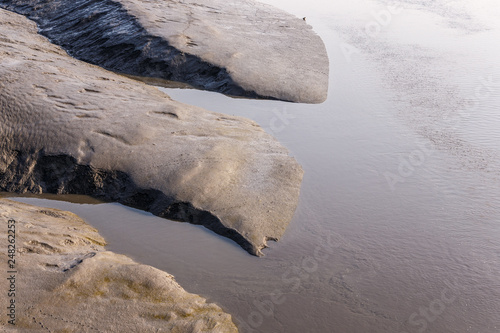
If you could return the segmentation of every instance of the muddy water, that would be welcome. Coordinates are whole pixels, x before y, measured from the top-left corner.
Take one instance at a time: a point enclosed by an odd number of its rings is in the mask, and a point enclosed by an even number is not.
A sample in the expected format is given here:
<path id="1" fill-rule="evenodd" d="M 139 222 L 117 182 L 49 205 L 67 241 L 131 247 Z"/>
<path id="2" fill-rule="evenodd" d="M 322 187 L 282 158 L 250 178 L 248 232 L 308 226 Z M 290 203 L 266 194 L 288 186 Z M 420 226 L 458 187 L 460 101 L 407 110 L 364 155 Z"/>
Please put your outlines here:
<path id="1" fill-rule="evenodd" d="M 304 167 L 305 174 L 299 207 L 283 239 L 266 250 L 264 259 L 252 257 L 230 241 L 221 238 L 201 227 L 159 219 L 146 213 L 114 204 L 82 203 L 80 197 L 73 203 L 23 197 L 16 200 L 75 211 L 99 229 L 108 240 L 110 249 L 172 273 L 188 291 L 198 293 L 219 304 L 232 314 L 243 332 L 500 332 L 500 67 L 498 60 L 500 53 L 500 5 L 495 1 L 377 1 L 310 0 L 302 2 L 267 0 L 268 2 L 306 19 L 325 40 L 331 61 L 330 97 L 321 106 L 233 99 L 213 93 L 178 89 L 164 89 L 175 99 L 216 111 L 252 118 L 284 144 Z"/>

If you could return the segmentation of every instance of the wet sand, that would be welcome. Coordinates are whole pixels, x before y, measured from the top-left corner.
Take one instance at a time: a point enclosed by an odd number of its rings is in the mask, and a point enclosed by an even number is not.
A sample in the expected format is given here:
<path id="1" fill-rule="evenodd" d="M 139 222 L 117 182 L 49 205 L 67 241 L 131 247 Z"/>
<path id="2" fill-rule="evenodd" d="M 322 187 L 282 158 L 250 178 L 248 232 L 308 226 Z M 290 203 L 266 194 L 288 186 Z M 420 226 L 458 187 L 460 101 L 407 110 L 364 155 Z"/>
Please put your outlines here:
<path id="1" fill-rule="evenodd" d="M 318 2 L 302 5 L 281 2 L 282 8 L 307 19 L 327 44 L 331 65 L 329 99 L 320 106 L 234 99 L 217 94 L 192 90 L 166 89 L 172 98 L 209 109 L 252 118 L 287 147 L 305 170 L 299 207 L 282 240 L 264 251 L 265 258 L 252 258 L 233 243 L 197 226 L 168 221 L 116 204 L 84 205 L 25 199 L 16 200 L 72 210 L 100 230 L 112 251 L 129 255 L 138 261 L 171 272 L 187 291 L 200 294 L 232 314 L 241 331 L 272 332 L 497 332 L 500 328 L 500 240 L 500 109 L 500 69 L 497 64 L 499 28 L 495 18 L 500 6 L 490 0 L 477 3 L 436 1 L 431 4 L 420 4 L 416 1 L 399 1 L 405 10 L 391 16 L 389 24 L 380 24 L 380 31 L 372 37 L 363 32 L 367 25 L 377 21 L 372 14 L 388 10 L 386 2 Z"/>

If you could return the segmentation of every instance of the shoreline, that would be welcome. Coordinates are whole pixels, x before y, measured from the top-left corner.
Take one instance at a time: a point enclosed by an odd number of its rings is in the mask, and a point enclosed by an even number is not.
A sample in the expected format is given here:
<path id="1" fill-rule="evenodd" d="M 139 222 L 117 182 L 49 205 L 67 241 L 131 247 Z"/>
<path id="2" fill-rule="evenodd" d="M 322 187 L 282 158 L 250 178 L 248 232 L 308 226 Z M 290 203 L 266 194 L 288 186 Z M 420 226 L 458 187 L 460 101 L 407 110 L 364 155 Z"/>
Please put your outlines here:
<path id="1" fill-rule="evenodd" d="M 16 329 L 35 329 L 40 328 L 86 332 L 124 332 L 132 328 L 142 332 L 164 329 L 168 331 L 180 330 L 184 332 L 206 331 L 211 332 L 238 332 L 230 317 L 214 304 L 197 295 L 188 293 L 176 283 L 173 276 L 150 266 L 140 264 L 127 257 L 105 250 L 105 241 L 94 228 L 72 213 L 55 209 L 39 207 L 0 198 L 0 219 L 15 221 L 16 235 L 16 256 L 17 292 L 15 296 L 16 312 Z M 1 233 L 2 248 L 8 249 L 6 233 Z M 3 278 L 0 286 L 1 290 L 7 290 L 9 281 Z M 2 255 L 1 267 L 6 267 L 8 261 Z M 5 316 L 1 316 L 3 325 L 8 325 L 4 320 Z"/>
<path id="2" fill-rule="evenodd" d="M 84 2 L 64 0 L 54 4 L 41 1 L 18 1 L 14 3 L 0 0 L 0 7 L 23 15 L 37 23 L 40 33 L 65 50 L 75 58 L 118 73 L 182 82 L 201 89 L 250 98 L 271 99 L 302 103 L 321 103 L 326 100 L 328 91 L 329 61 L 323 41 L 305 21 L 274 7 L 251 0 L 235 4 L 220 0 L 156 3 L 133 0 L 109 0 L 98 2 Z"/>
<path id="3" fill-rule="evenodd" d="M 161 217 L 201 225 L 236 242 L 250 254 L 261 256 L 268 240 L 278 240 L 283 234 L 294 213 L 298 201 L 303 172 L 302 168 L 280 143 L 251 120 L 210 111 L 174 101 L 159 89 L 72 58 L 63 50 L 38 33 L 35 23 L 20 15 L 0 9 L 0 18 L 5 29 L 0 32 L 0 48 L 10 50 L 0 54 L 0 104 L 5 105 L 0 112 L 0 190 L 12 192 L 83 194 L 145 210 Z"/>

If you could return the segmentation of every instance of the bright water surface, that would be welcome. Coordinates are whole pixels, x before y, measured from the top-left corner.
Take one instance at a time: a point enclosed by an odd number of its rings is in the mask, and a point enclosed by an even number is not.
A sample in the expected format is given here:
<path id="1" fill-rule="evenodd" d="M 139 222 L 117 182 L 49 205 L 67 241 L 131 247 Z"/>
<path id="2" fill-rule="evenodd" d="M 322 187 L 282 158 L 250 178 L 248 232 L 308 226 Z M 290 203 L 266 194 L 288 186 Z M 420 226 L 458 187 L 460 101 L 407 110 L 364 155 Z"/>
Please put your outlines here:
<path id="1" fill-rule="evenodd" d="M 331 63 L 329 99 L 319 105 L 233 99 L 215 93 L 176 89 L 163 89 L 175 99 L 215 111 L 252 118 L 287 147 L 305 170 L 299 207 L 285 235 L 279 243 L 271 243 L 264 259 L 250 256 L 231 241 L 217 236 L 203 227 L 169 221 L 116 204 L 90 205 L 21 197 L 19 201 L 74 211 L 98 228 L 108 241 L 110 249 L 172 273 L 184 288 L 219 304 L 232 315 L 242 331 L 271 332 L 472 332 L 491 333 L 500 332 L 500 87 L 500 3 L 495 0 L 374 1 L 320 0 L 299 1 L 265 0 L 308 21 L 326 43 Z M 391 4 L 396 6 L 389 17 L 387 13 Z"/>

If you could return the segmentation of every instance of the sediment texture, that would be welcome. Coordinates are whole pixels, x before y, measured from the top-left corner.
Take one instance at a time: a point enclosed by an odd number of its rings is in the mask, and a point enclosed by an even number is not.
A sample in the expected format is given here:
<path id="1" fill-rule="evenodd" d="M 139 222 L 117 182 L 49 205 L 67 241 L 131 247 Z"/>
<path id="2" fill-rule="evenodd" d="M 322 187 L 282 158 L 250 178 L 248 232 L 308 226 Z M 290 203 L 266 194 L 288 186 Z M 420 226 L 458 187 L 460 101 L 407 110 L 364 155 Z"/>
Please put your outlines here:
<path id="1" fill-rule="evenodd" d="M 90 195 L 101 199 L 115 201 L 143 209 L 163 217 L 200 224 L 234 240 L 251 253 L 259 256 L 268 239 L 279 240 L 292 217 L 297 204 L 303 170 L 282 146 L 254 122 L 243 118 L 224 115 L 176 102 L 157 89 L 72 58 L 37 33 L 36 25 L 25 17 L 0 9 L 0 190 L 12 192 L 55 193 L 73 193 Z"/>
<path id="2" fill-rule="evenodd" d="M 238 96 L 270 98 L 296 102 L 319 103 L 326 99 L 328 87 L 328 57 L 323 42 L 306 22 L 271 6 L 252 1 L 196 0 L 179 1 L 121 0 L 56 0 L 52 1 L 36 0 L 0 0 L 0 6 L 28 16 L 39 24 L 40 32 L 65 49 L 74 57 L 122 73 L 186 82 L 196 87 Z"/>
<path id="3" fill-rule="evenodd" d="M 9 218 L 15 220 L 16 240 L 15 268 L 17 272 L 15 283 L 16 327 L 4 322 L 5 315 L 1 315 L 0 326 L 2 331 L 29 332 L 212 332 L 238 332 L 229 315 L 223 312 L 217 305 L 209 303 L 202 297 L 186 292 L 174 279 L 172 275 L 149 266 L 140 264 L 127 257 L 104 250 L 105 241 L 98 232 L 73 213 L 28 205 L 0 198 L 0 224 L 6 231 Z M 3 231 L 0 235 L 0 249 L 7 249 L 7 234 Z M 0 281 L 0 288 L 8 291 L 10 282 L 3 277 Z M 0 261 L 1 267 L 7 267 L 7 256 L 1 255 Z"/>

